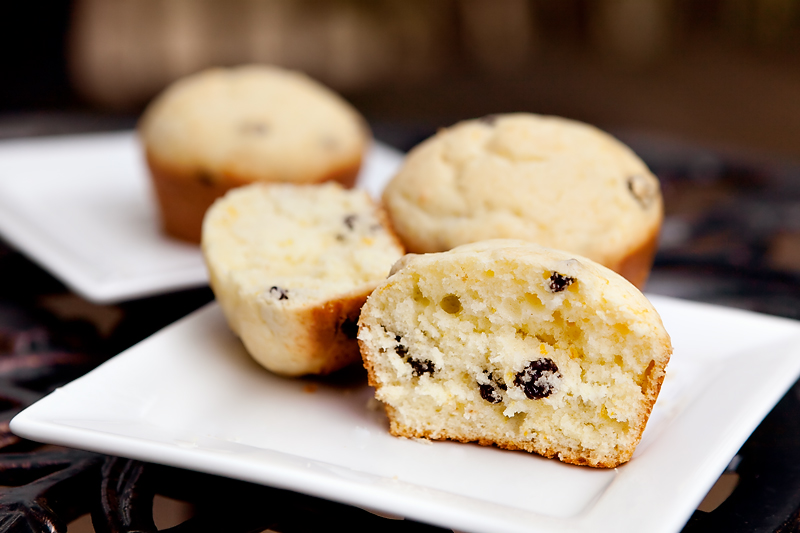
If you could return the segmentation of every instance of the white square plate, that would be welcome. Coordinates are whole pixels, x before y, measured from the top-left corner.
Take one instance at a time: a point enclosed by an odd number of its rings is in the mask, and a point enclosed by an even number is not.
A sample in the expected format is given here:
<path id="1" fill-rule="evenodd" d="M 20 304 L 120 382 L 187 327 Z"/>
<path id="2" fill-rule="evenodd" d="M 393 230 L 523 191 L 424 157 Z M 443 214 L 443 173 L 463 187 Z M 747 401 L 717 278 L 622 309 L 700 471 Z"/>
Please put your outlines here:
<path id="1" fill-rule="evenodd" d="M 747 437 L 800 374 L 800 322 L 655 296 L 653 300 L 671 334 L 675 350 L 661 394 L 633 460 L 614 470 L 601 470 L 567 465 L 530 454 L 449 442 L 419 441 L 390 437 L 384 413 L 369 408 L 372 391 L 364 382 L 350 385 L 275 377 L 252 361 L 227 326 L 219 309 L 214 303 L 168 327 L 25 410 L 11 422 L 12 431 L 25 438 L 202 471 L 293 490 L 464 531 L 487 532 L 671 533 L 679 530 Z"/>
<path id="2" fill-rule="evenodd" d="M 160 231 L 157 213 L 140 147 L 134 133 L 128 132 L 27 139 L 0 142 L 0 235 L 79 294 L 95 302 L 110 303 L 207 284 L 207 274 L 199 247 L 167 237 Z M 357 184 L 376 196 L 402 161 L 402 153 L 376 142 L 369 152 Z"/>

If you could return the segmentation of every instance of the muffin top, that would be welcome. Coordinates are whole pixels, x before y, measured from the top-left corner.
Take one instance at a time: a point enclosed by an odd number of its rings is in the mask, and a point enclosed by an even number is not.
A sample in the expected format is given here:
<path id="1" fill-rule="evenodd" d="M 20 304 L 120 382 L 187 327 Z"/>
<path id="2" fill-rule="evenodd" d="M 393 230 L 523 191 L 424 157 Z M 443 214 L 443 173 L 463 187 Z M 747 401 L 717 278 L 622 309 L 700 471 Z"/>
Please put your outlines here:
<path id="1" fill-rule="evenodd" d="M 493 238 L 517 238 L 583 255 L 613 268 L 625 255 L 655 239 L 663 216 L 662 200 L 658 180 L 629 148 L 605 132 L 586 124 L 561 118 L 519 113 L 466 121 L 441 131 L 412 150 L 401 169 L 386 188 L 383 198 L 397 232 L 411 252 L 441 252 L 462 244 Z"/>
<path id="2" fill-rule="evenodd" d="M 365 121 L 343 98 L 303 74 L 263 65 L 254 65 L 226 69 L 214 68 L 183 78 L 166 89 L 147 109 L 139 125 L 140 135 L 151 163 L 170 169 L 174 175 L 218 183 L 245 183 L 253 181 L 318 182 L 358 165 L 370 136 Z"/>

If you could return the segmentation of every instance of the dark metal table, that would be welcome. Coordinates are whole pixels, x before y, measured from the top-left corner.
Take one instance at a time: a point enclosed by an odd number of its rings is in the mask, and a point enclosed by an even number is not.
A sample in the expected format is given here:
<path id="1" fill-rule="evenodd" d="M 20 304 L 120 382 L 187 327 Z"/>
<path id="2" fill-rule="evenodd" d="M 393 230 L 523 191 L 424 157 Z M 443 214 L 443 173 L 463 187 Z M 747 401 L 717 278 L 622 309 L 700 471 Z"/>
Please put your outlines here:
<path id="1" fill-rule="evenodd" d="M 406 520 L 384 519 L 360 509 L 281 490 L 163 466 L 39 444 L 17 438 L 8 431 L 8 421 L 22 409 L 55 388 L 83 374 L 109 358 L 214 298 L 208 289 L 190 290 L 108 306 L 92 304 L 71 293 L 58 281 L 8 245 L 0 244 L 0 532 L 65 532 L 70 521 L 90 512 L 96 532 L 156 532 L 152 503 L 156 494 L 193 504 L 195 516 L 165 531 L 190 533 L 203 531 L 256 532 L 268 529 L 283 532 L 319 531 L 342 525 L 352 531 L 445 531 L 438 528 Z M 702 149 L 643 135 L 618 132 L 648 163 L 662 180 L 668 214 L 656 265 L 648 287 L 650 292 L 739 307 L 800 320 L 800 166 Z M 735 490 L 715 509 L 694 512 L 684 532 L 800 532 L 800 382 L 791 389 L 745 443 L 724 477 Z M 405 150 L 429 132 L 376 123 L 375 134 Z"/>

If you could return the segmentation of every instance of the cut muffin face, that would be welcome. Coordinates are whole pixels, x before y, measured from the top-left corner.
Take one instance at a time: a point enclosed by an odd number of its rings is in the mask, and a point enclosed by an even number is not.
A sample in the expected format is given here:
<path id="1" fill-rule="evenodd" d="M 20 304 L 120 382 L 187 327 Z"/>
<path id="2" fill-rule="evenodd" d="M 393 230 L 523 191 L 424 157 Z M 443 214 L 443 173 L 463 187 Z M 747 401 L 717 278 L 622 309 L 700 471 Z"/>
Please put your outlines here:
<path id="1" fill-rule="evenodd" d="M 378 399 L 385 404 L 393 435 L 477 442 L 530 451 L 571 463 L 610 468 L 629 460 L 639 440 L 657 396 L 671 352 L 670 340 L 655 310 L 638 290 L 618 275 L 587 259 L 517 241 L 485 241 L 438 254 L 430 254 L 403 259 L 399 269 L 371 295 L 361 314 L 359 337 L 362 354 Z"/>
<path id="2" fill-rule="evenodd" d="M 658 180 L 629 148 L 606 133 L 589 125 L 561 118 L 518 113 L 465 121 L 441 131 L 412 150 L 401 169 L 387 186 L 383 199 L 398 234 L 410 252 L 422 253 L 446 251 L 456 246 L 485 239 L 506 238 L 521 239 L 585 256 L 621 274 L 638 287 L 643 286 L 649 273 L 663 216 L 662 200 Z"/>
<path id="3" fill-rule="evenodd" d="M 383 212 L 364 191 L 343 189 L 339 184 L 301 186 L 254 184 L 231 191 L 211 207 L 204 222 L 202 246 L 214 293 L 233 331 L 239 335 L 250 354 L 266 368 L 284 375 L 322 374 L 333 371 L 360 359 L 355 336 L 360 309 L 368 295 L 386 275 L 403 250 L 392 231 Z"/>

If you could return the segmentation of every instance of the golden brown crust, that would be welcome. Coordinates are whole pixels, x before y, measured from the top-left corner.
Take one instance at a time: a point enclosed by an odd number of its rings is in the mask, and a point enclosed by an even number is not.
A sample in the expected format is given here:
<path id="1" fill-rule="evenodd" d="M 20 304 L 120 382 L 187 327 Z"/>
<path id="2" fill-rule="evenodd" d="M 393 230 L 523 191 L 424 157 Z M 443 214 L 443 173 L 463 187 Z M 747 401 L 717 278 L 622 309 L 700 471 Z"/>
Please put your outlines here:
<path id="1" fill-rule="evenodd" d="M 357 325 L 361 308 L 372 290 L 370 289 L 325 302 L 321 305 L 309 309 L 305 314 L 307 318 L 306 323 L 310 340 L 307 358 L 319 360 L 317 374 L 328 374 L 360 360 L 360 352 L 356 337 Z"/>
<path id="2" fill-rule="evenodd" d="M 150 152 L 146 151 L 146 158 L 158 203 L 163 230 L 169 235 L 187 241 L 200 244 L 202 223 L 206 211 L 216 199 L 222 196 L 231 189 L 259 180 L 230 173 L 226 173 L 221 176 L 208 176 L 194 169 L 181 169 L 160 161 Z M 343 167 L 335 169 L 321 177 L 309 181 L 309 183 L 321 183 L 325 181 L 335 181 L 350 189 L 355 183 L 361 164 L 361 158 Z"/>
<path id="3" fill-rule="evenodd" d="M 403 424 L 399 421 L 394 409 L 387 404 L 383 404 L 390 423 L 390 433 L 395 436 L 409 438 L 421 438 L 433 440 L 450 440 L 463 443 L 476 443 L 482 446 L 495 446 L 501 449 L 513 451 L 524 451 L 537 454 L 547 458 L 556 458 L 565 463 L 598 468 L 614 468 L 629 461 L 634 450 L 621 450 L 618 456 L 612 458 L 604 457 L 587 457 L 579 452 L 572 452 L 568 450 L 560 450 L 553 447 L 549 447 L 537 441 L 516 441 L 508 439 L 488 439 L 478 434 L 466 435 L 451 434 L 445 429 L 435 432 L 411 428 Z"/>
<path id="4" fill-rule="evenodd" d="M 434 440 L 451 440 L 464 443 L 477 443 L 483 446 L 495 446 L 499 448 L 514 451 L 525 451 L 537 454 L 547 458 L 556 458 L 565 463 L 598 468 L 615 468 L 629 461 L 636 447 L 618 450 L 617 456 L 608 456 L 594 457 L 582 451 L 565 450 L 547 446 L 538 441 L 516 441 L 509 439 L 488 439 L 476 433 L 468 435 L 458 434 L 451 434 L 445 429 L 435 432 L 411 428 L 401 423 L 393 408 L 387 404 L 383 404 L 390 423 L 390 433 L 396 437 L 417 438 L 424 438 Z M 650 415 L 655 399 L 647 406 L 643 419 L 646 420 Z M 658 390 L 663 380 L 663 373 L 661 379 L 651 385 L 654 390 Z M 641 424 L 641 428 L 635 440 L 637 444 L 646 425 Z M 374 385 L 370 379 L 370 385 Z"/>
<path id="5" fill-rule="evenodd" d="M 223 196 L 227 191 L 240 184 L 232 183 L 214 183 L 209 180 L 189 179 L 184 175 L 164 165 L 160 164 L 147 153 L 147 161 L 159 209 L 163 231 L 171 236 L 194 243 L 200 243 L 201 237 L 202 220 L 207 209 L 219 197 Z"/>
<path id="6" fill-rule="evenodd" d="M 666 374 L 666 367 L 672 352 L 671 347 L 665 347 L 664 352 L 657 357 L 663 363 L 657 363 L 655 358 L 652 360 L 645 372 L 644 382 L 642 386 L 642 392 L 645 396 L 645 400 L 639 437 L 640 438 L 654 406 L 656 402 Z"/>
<path id="7" fill-rule="evenodd" d="M 661 224 L 656 225 L 649 236 L 644 242 L 629 253 L 615 264 L 606 266 L 624 277 L 639 289 L 643 290 L 649 276 L 658 245 L 658 240 Z"/>

